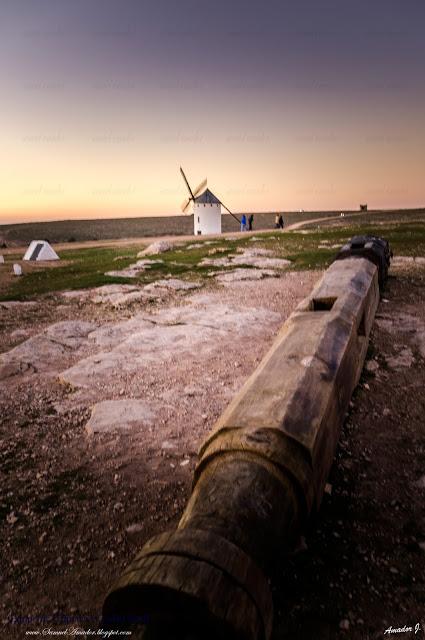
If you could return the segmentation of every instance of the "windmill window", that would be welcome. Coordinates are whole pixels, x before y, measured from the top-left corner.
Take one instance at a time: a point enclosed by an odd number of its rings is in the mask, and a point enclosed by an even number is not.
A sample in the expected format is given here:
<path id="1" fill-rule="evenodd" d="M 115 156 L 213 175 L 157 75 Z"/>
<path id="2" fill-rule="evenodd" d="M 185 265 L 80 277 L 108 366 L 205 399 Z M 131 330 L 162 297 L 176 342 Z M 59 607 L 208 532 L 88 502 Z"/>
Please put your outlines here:
<path id="1" fill-rule="evenodd" d="M 198 215 L 198 224 L 200 221 L 200 219 Z"/>

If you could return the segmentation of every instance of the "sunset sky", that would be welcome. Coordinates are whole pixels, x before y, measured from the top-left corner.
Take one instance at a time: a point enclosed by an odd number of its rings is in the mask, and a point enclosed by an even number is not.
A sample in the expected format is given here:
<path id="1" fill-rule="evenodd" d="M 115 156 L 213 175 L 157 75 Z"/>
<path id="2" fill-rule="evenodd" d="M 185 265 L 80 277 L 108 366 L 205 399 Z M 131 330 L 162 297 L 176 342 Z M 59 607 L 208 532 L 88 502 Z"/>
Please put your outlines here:
<path id="1" fill-rule="evenodd" d="M 425 36 L 425 3 L 421 0 L 256 1 L 243 0 L 0 0 L 0 77 L 1 81 L 0 160 L 0 223 L 48 219 L 177 214 L 186 191 L 178 169 L 183 165 L 193 186 L 208 176 L 208 186 L 232 211 L 356 209 L 361 201 L 373 208 L 425 206 Z"/>

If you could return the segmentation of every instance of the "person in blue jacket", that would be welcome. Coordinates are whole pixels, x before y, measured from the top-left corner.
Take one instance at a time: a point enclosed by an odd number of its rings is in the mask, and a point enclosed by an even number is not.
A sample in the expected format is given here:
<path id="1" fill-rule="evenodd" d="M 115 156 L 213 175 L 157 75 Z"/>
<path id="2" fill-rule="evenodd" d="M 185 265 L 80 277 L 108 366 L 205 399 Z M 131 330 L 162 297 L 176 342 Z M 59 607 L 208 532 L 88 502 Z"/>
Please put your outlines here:
<path id="1" fill-rule="evenodd" d="M 241 232 L 246 231 L 246 223 L 247 225 L 246 215 L 244 214 L 242 214 L 241 221 Z"/>

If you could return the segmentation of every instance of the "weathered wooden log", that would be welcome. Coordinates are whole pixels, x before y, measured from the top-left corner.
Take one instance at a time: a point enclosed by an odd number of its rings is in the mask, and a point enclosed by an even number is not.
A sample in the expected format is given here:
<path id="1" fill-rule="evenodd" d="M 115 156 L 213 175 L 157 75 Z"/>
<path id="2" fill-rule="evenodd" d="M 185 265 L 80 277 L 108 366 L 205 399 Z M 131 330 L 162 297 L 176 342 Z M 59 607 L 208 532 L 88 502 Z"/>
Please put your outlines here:
<path id="1" fill-rule="evenodd" d="M 272 347 L 256 370 L 222 415 L 201 448 L 199 462 L 195 470 L 192 494 L 176 531 L 161 534 L 149 541 L 119 579 L 103 604 L 104 626 L 115 616 L 147 616 L 146 634 L 159 638 L 240 638 L 246 640 L 265 640 L 270 637 L 272 624 L 272 602 L 267 577 L 270 568 L 282 552 L 292 548 L 309 516 L 320 504 L 349 400 L 361 374 L 372 324 L 379 300 L 378 270 L 383 283 L 386 276 L 384 261 L 385 245 L 378 242 L 366 248 L 367 257 L 345 256 L 332 264 L 309 296 L 301 302 L 282 327 Z"/>

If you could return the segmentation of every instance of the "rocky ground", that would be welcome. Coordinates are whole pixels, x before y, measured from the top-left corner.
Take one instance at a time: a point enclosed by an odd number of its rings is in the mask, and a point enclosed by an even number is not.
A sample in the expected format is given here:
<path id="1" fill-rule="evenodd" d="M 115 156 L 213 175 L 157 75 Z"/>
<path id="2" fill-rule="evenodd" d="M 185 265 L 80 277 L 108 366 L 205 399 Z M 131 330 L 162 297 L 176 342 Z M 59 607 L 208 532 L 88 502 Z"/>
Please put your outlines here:
<path id="1" fill-rule="evenodd" d="M 212 283 L 194 291 L 160 288 L 134 298 L 137 288 L 50 296 L 34 303 L 0 303 L 2 359 L 0 365 L 0 404 L 2 491 L 1 617 L 7 638 L 22 638 L 28 629 L 60 626 L 64 614 L 83 628 L 96 625 L 103 598 L 116 577 L 149 537 L 176 525 L 188 497 L 197 448 L 220 413 L 264 355 L 281 323 L 317 280 L 318 272 L 289 273 L 268 279 Z M 381 638 L 388 627 L 425 626 L 424 603 L 425 548 L 425 434 L 424 419 L 425 297 L 423 265 L 401 264 L 395 267 L 377 315 L 366 370 L 351 405 L 322 507 L 301 541 L 299 549 L 273 577 L 276 613 L 273 639 Z"/>
<path id="2" fill-rule="evenodd" d="M 62 613 L 73 616 L 91 615 L 93 626 L 108 588 L 146 539 L 167 527 L 176 526 L 188 496 L 198 446 L 221 412 L 266 352 L 279 326 L 318 278 L 319 272 L 303 272 L 255 281 L 236 281 L 219 286 L 212 281 L 200 290 L 158 289 L 161 295 L 134 301 L 126 285 L 120 292 L 116 285 L 111 289 L 51 296 L 35 303 L 1 303 L 1 338 L 4 354 L 0 357 L 2 489 L 1 507 L 3 544 L 1 576 L 3 596 L 0 604 L 9 637 L 23 637 L 25 630 L 39 627 L 33 620 L 28 626 L 17 624 L 20 616 L 54 615 L 54 627 Z M 117 305 L 117 295 L 125 297 Z"/>

